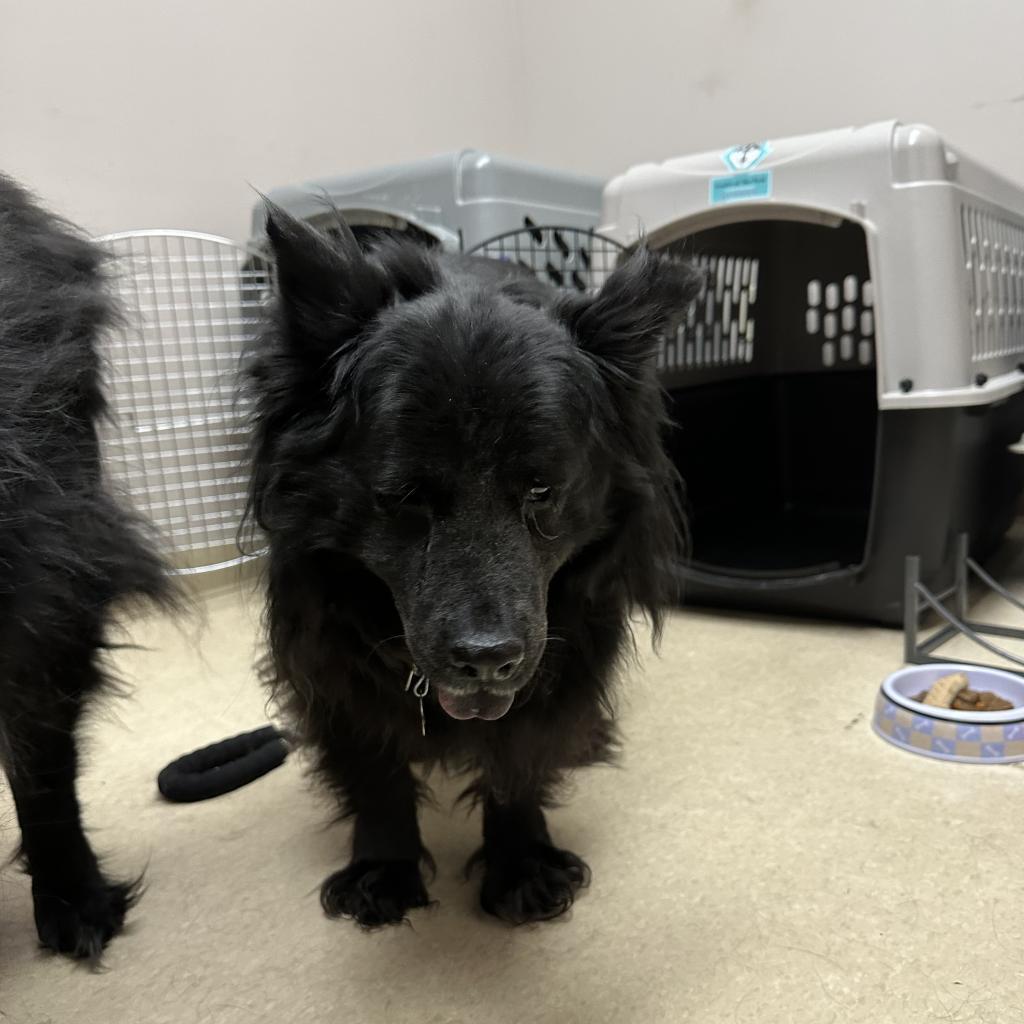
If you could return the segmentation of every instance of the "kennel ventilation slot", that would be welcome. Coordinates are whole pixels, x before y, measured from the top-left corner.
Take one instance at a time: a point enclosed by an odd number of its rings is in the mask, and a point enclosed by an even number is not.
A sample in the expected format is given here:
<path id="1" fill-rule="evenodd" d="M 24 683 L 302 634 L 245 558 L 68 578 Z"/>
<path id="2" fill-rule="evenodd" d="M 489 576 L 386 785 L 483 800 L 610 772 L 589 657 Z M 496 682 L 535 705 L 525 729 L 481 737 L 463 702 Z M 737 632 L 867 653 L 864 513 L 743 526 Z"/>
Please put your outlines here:
<path id="1" fill-rule="evenodd" d="M 107 389 L 112 415 L 99 432 L 105 464 L 112 481 L 159 530 L 175 566 L 182 572 L 219 567 L 237 562 L 237 539 L 247 498 L 247 401 L 238 394 L 240 359 L 257 332 L 262 304 L 271 286 L 270 268 L 262 259 L 227 239 L 185 231 L 137 231 L 106 236 L 98 241 L 113 254 L 113 283 L 126 312 L 125 324 L 107 335 L 104 352 L 108 372 Z"/>
<path id="2" fill-rule="evenodd" d="M 854 370 L 873 366 L 875 326 L 873 291 L 868 273 L 864 234 L 860 227 L 846 220 L 831 228 L 817 224 L 763 220 L 743 226 L 731 225 L 701 231 L 663 247 L 672 256 L 692 259 L 704 272 L 706 284 L 674 333 L 666 339 L 657 364 L 669 387 L 698 379 L 705 382 L 751 374 Z"/>
<path id="3" fill-rule="evenodd" d="M 994 215 L 967 203 L 961 206 L 963 252 L 969 290 L 971 312 L 970 325 L 973 362 L 980 362 L 999 356 L 1024 355 L 1024 221 Z"/>
<path id="4" fill-rule="evenodd" d="M 666 339 L 658 355 L 658 370 L 749 364 L 753 359 L 755 328 L 754 308 L 757 298 L 759 259 L 718 255 L 700 254 L 693 261 L 704 274 L 707 282 L 697 299 L 688 307 L 685 317 L 674 333 Z"/>
<path id="5" fill-rule="evenodd" d="M 807 283 L 807 306 L 804 316 L 805 333 L 810 336 L 821 336 L 821 363 L 826 368 L 855 361 L 862 366 L 870 366 L 873 361 L 874 320 L 872 287 L 870 280 L 860 281 L 856 275 L 848 274 L 840 281 L 823 282 L 815 277 Z"/>

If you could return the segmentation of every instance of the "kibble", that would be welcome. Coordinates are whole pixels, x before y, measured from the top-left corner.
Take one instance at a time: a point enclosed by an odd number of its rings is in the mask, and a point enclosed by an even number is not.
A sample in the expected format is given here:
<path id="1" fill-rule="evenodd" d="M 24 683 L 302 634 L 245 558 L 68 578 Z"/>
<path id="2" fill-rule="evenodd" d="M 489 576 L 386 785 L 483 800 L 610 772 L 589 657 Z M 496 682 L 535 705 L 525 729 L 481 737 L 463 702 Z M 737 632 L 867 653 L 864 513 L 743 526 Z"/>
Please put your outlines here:
<path id="1" fill-rule="evenodd" d="M 957 678 L 954 683 L 951 677 L 944 677 L 935 683 L 930 690 L 922 692 L 912 699 L 920 703 L 949 707 L 953 710 L 980 712 L 995 712 L 1013 709 L 1014 704 L 989 691 L 974 691 L 968 686 L 960 686 L 961 680 Z M 935 704 L 936 689 L 946 693 L 956 690 L 950 704 Z"/>

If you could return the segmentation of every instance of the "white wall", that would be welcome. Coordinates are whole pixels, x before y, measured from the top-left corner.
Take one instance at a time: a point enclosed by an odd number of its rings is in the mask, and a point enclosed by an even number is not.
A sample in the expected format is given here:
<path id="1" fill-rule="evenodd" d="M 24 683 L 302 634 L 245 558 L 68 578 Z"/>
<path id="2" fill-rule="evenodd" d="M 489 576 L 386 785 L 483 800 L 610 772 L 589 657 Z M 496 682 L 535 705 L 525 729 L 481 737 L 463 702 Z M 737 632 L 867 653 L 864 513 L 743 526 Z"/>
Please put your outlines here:
<path id="1" fill-rule="evenodd" d="M 522 156 L 610 176 L 631 163 L 726 147 L 732 144 L 890 118 L 930 123 L 961 148 L 1024 184 L 1024 2 L 1020 0 L 613 0 L 520 0 L 525 116 Z"/>
<path id="2" fill-rule="evenodd" d="M 179 226 L 244 238 L 253 197 L 247 183 L 262 189 L 311 177 L 472 145 L 557 166 L 610 175 L 633 162 L 892 116 L 930 122 L 971 153 L 1024 183 L 1024 2 L 1015 0 L 388 0 L 357 4 L 347 0 L 46 0 L 8 0 L 0 40 L 0 164 L 93 232 L 144 226 Z"/>
<path id="3" fill-rule="evenodd" d="M 470 0 L 285 0 L 10 0 L 4 6 L 0 36 L 0 166 L 40 193 L 49 203 L 96 233 L 135 227 L 186 227 L 244 239 L 254 195 L 248 183 L 263 190 L 320 174 L 339 172 L 474 144 L 508 152 L 518 149 L 519 82 L 512 78 L 517 51 L 515 9 L 502 2 Z"/>

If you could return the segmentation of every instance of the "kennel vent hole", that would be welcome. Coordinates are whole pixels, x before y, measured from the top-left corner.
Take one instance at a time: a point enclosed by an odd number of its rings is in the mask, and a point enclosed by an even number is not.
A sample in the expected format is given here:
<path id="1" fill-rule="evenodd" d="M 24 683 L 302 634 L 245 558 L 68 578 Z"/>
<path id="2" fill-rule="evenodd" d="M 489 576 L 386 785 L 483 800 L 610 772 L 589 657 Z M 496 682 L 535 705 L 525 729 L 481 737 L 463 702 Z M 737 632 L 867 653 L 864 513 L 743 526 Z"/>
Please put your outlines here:
<path id="1" fill-rule="evenodd" d="M 751 363 L 754 356 L 755 322 L 754 309 L 757 299 L 760 264 L 758 259 L 704 253 L 697 256 L 694 261 L 705 277 L 705 283 L 699 295 L 688 307 L 685 317 L 674 334 L 667 338 L 658 357 L 658 369 L 695 368 Z"/>
<path id="2" fill-rule="evenodd" d="M 870 366 L 874 357 L 873 347 L 874 331 L 873 292 L 870 280 L 860 281 L 855 274 L 847 274 L 842 280 L 824 282 L 816 277 L 809 280 L 806 287 L 806 308 L 804 314 L 804 329 L 808 336 L 822 335 L 821 361 L 824 368 L 831 368 L 839 364 L 856 362 L 863 366 Z"/>
<path id="3" fill-rule="evenodd" d="M 737 376 L 822 371 L 845 372 L 874 366 L 877 325 L 863 228 L 848 220 L 835 227 L 800 221 L 754 220 L 733 222 L 689 234 L 681 233 L 664 250 L 675 257 L 694 260 L 706 275 L 706 286 L 686 312 L 678 329 L 665 340 L 658 362 L 659 370 L 672 386 L 692 384 Z"/>

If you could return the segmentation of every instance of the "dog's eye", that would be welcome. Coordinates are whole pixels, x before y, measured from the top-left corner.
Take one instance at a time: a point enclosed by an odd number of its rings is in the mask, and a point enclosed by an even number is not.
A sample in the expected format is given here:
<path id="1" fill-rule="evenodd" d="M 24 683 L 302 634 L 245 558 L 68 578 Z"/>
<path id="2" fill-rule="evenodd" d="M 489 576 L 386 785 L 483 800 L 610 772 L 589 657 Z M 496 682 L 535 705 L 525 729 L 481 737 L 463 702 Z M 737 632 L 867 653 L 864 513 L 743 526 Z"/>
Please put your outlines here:
<path id="1" fill-rule="evenodd" d="M 388 514 L 393 515 L 403 511 L 413 511 L 421 508 L 422 502 L 421 497 L 415 488 L 409 488 L 403 491 L 374 491 L 374 499 L 380 509 Z"/>
<path id="2" fill-rule="evenodd" d="M 533 487 L 528 491 L 527 500 L 536 504 L 543 504 L 549 502 L 552 496 L 552 488 L 548 486 L 537 485 Z"/>

